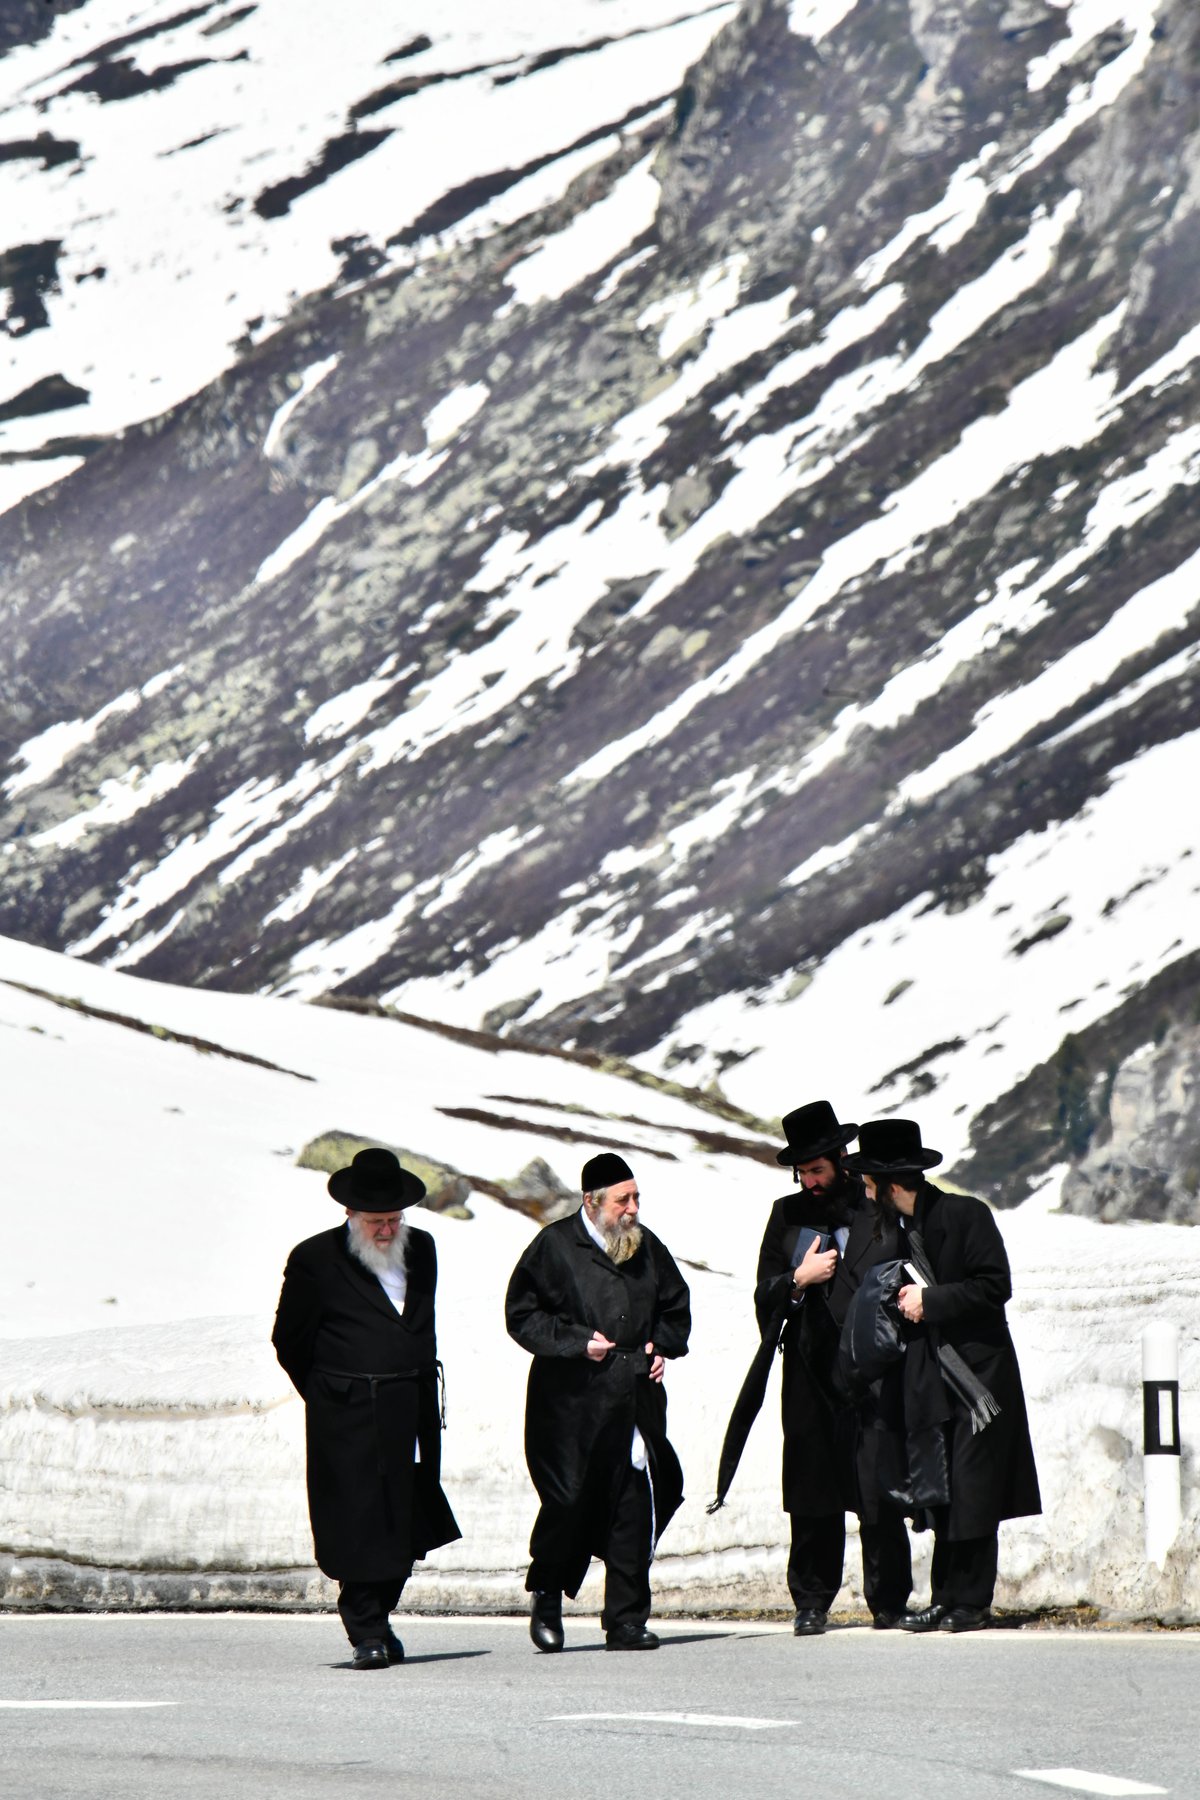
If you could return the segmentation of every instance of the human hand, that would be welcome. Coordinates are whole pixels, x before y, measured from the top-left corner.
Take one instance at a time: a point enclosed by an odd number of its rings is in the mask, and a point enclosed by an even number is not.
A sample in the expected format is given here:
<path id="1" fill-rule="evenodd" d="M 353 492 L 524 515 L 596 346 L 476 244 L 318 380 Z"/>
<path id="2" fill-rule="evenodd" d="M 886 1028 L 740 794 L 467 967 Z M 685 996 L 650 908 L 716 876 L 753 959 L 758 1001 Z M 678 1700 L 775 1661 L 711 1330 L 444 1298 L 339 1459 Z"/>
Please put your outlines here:
<path id="1" fill-rule="evenodd" d="M 665 1365 L 662 1355 L 655 1352 L 653 1343 L 647 1343 L 645 1347 L 647 1356 L 651 1359 L 648 1371 L 649 1378 L 654 1382 L 661 1383 L 664 1375 Z"/>
<path id="2" fill-rule="evenodd" d="M 825 1251 L 818 1250 L 819 1239 L 814 1239 L 793 1274 L 794 1285 L 799 1289 L 829 1281 L 834 1276 L 837 1260 L 837 1251 L 832 1248 Z"/>
<path id="3" fill-rule="evenodd" d="M 912 1323 L 920 1323 L 923 1319 L 923 1293 L 920 1286 L 909 1284 L 900 1288 L 897 1299 L 900 1310 L 905 1319 Z"/>
<path id="4" fill-rule="evenodd" d="M 607 1338 L 598 1329 L 594 1329 L 592 1336 L 586 1347 L 586 1354 L 589 1359 L 598 1362 L 602 1362 L 609 1352 L 615 1348 L 615 1342 Z"/>

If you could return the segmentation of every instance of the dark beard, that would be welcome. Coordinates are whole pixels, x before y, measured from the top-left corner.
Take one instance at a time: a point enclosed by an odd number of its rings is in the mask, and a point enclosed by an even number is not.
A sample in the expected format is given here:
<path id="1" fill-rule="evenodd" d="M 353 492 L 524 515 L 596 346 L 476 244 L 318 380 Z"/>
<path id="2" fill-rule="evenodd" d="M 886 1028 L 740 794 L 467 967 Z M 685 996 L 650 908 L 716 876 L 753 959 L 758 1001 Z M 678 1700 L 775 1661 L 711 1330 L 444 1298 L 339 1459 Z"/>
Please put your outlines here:
<path id="1" fill-rule="evenodd" d="M 824 1192 L 806 1191 L 804 1198 L 806 1209 L 814 1227 L 828 1231 L 850 1225 L 855 1209 L 856 1189 L 849 1177 L 842 1172 L 833 1186 Z"/>

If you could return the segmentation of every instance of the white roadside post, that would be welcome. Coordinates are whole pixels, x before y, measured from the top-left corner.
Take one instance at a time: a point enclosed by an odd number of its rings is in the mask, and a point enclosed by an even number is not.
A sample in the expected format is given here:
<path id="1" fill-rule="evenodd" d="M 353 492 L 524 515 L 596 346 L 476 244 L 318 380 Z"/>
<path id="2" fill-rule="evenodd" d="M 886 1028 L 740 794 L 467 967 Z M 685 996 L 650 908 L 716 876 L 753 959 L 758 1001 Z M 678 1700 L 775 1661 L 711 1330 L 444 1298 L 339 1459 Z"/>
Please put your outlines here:
<path id="1" fill-rule="evenodd" d="M 1160 1322 L 1145 1328 L 1142 1337 L 1144 1452 L 1144 1496 L 1146 1559 L 1161 1569 L 1181 1524 L 1181 1450 L 1179 1424 L 1179 1355 L 1177 1326 Z"/>

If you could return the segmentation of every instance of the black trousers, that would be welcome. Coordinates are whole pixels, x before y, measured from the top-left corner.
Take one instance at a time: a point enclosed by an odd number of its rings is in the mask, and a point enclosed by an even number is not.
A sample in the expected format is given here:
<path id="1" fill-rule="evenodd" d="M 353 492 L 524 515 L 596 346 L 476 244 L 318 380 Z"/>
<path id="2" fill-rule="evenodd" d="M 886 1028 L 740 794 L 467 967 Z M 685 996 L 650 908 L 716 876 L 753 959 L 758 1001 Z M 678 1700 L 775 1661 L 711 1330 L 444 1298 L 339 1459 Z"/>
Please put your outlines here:
<path id="1" fill-rule="evenodd" d="M 789 1590 L 796 1611 L 813 1609 L 828 1613 L 842 1582 L 845 1546 L 845 1517 L 844 1513 L 814 1516 L 791 1513 L 791 1547 L 787 1575 Z M 912 1589 L 911 1553 L 905 1521 L 899 1513 L 884 1512 L 876 1523 L 860 1522 L 864 1595 L 871 1612 L 903 1612 Z"/>
<path id="2" fill-rule="evenodd" d="M 601 1624 L 606 1633 L 626 1624 L 645 1625 L 652 1607 L 649 1577 L 652 1524 L 652 1504 L 648 1476 L 629 1465 L 620 1482 L 601 1556 L 606 1568 L 605 1593 Z M 575 1509 L 544 1503 L 539 1511 L 530 1540 L 531 1561 L 526 1582 L 527 1591 L 576 1593 L 586 1572 L 587 1562 L 581 1566 L 576 1548 L 580 1523 Z"/>
<path id="3" fill-rule="evenodd" d="M 963 1607 L 986 1609 L 991 1605 L 997 1577 L 998 1559 L 998 1530 L 977 1538 L 952 1540 L 947 1535 L 948 1509 L 938 1508 L 933 1510 L 934 1524 L 934 1544 L 931 1575 L 931 1603 L 948 1608 Z"/>
<path id="4" fill-rule="evenodd" d="M 338 1610 L 351 1645 L 383 1639 L 388 1627 L 389 1614 L 397 1606 L 404 1587 L 411 1573 L 411 1565 L 401 1573 L 384 1581 L 344 1581 L 339 1584 Z"/>
<path id="5" fill-rule="evenodd" d="M 862 1556 L 864 1598 L 873 1615 L 882 1612 L 903 1613 L 913 1588 L 910 1540 L 905 1518 L 897 1512 L 881 1511 L 876 1523 L 860 1520 L 860 1540 Z"/>

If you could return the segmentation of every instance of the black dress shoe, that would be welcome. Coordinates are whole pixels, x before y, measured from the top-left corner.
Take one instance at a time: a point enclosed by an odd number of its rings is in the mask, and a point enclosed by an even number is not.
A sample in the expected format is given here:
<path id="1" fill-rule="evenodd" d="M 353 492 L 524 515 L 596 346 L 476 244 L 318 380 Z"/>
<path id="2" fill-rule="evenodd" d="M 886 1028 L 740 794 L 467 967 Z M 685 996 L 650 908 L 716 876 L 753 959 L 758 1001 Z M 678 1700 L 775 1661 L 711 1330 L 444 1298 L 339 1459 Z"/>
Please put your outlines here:
<path id="1" fill-rule="evenodd" d="M 882 1609 L 873 1614 L 873 1629 L 882 1631 L 907 1628 L 906 1621 L 910 1616 L 906 1611 L 896 1612 Z"/>
<path id="2" fill-rule="evenodd" d="M 793 1623 L 793 1633 L 797 1636 L 821 1635 L 826 1629 L 828 1616 L 826 1612 L 818 1609 L 809 1608 L 796 1611 Z"/>
<path id="3" fill-rule="evenodd" d="M 643 1625 L 630 1623 L 618 1626 L 606 1632 L 606 1651 L 628 1651 L 655 1650 L 659 1647 L 660 1639 Z"/>
<path id="4" fill-rule="evenodd" d="M 388 1664 L 398 1664 L 403 1662 L 405 1658 L 405 1652 L 402 1642 L 390 1627 L 385 1634 L 384 1643 Z"/>
<path id="5" fill-rule="evenodd" d="M 897 1619 L 897 1628 L 914 1633 L 925 1633 L 938 1629 L 947 1609 L 943 1605 L 933 1604 L 921 1610 L 907 1613 Z"/>
<path id="6" fill-rule="evenodd" d="M 386 1669 L 389 1663 L 387 1651 L 383 1642 L 376 1640 L 369 1640 L 353 1647 L 352 1667 L 357 1670 Z"/>
<path id="7" fill-rule="evenodd" d="M 561 1652 L 565 1643 L 561 1609 L 562 1603 L 561 1592 L 536 1591 L 532 1594 L 530 1621 L 530 1636 L 537 1649 L 544 1653 Z"/>
<path id="8" fill-rule="evenodd" d="M 966 1607 L 954 1607 L 945 1612 L 939 1622 L 938 1629 L 954 1633 L 985 1629 L 992 1624 L 990 1610 L 986 1608 Z"/>

